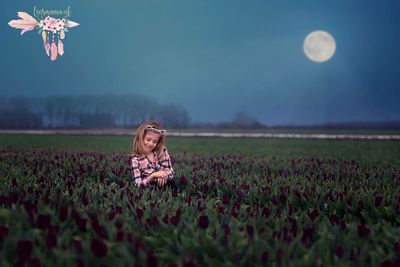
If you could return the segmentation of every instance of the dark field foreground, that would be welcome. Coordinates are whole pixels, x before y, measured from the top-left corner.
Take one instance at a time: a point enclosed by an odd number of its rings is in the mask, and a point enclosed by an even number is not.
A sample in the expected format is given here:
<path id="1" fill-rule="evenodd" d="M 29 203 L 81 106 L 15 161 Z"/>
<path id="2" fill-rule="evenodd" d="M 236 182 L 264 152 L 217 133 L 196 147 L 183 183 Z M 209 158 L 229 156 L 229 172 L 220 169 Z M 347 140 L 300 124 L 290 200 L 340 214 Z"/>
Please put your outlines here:
<path id="1" fill-rule="evenodd" d="M 136 188 L 130 181 L 129 153 L 132 140 L 128 137 L 86 136 L 46 136 L 4 135 L 0 138 L 0 266 L 247 266 L 400 266 L 400 182 L 400 141 L 344 141 L 213 138 L 168 138 L 167 143 L 181 192 L 166 190 Z"/>

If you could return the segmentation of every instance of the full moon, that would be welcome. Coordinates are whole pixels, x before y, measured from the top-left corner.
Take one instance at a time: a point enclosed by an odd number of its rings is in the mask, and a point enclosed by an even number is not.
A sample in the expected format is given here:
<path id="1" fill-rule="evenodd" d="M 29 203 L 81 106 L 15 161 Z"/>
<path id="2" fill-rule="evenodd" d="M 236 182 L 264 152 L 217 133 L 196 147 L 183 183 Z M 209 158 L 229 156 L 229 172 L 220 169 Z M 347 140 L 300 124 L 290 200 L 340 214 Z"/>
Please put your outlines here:
<path id="1" fill-rule="evenodd" d="M 336 48 L 336 43 L 332 35 L 325 31 L 314 31 L 307 35 L 304 41 L 303 47 L 305 55 L 311 60 L 317 62 L 323 62 L 328 60 L 334 55 Z"/>

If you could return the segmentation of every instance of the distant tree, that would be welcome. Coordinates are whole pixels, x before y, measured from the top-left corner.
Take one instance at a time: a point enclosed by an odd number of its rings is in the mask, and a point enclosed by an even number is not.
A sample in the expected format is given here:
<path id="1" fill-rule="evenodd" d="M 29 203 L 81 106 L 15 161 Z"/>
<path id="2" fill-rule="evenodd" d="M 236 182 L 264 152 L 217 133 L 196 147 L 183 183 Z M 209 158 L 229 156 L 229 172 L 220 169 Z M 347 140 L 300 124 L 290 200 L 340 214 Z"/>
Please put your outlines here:
<path id="1" fill-rule="evenodd" d="M 186 128 L 189 124 L 190 120 L 189 116 L 187 112 L 183 107 L 173 104 L 169 104 L 169 105 L 160 106 L 156 111 L 155 115 L 154 113 L 154 118 L 160 121 L 165 125 L 170 128 Z"/>
<path id="2" fill-rule="evenodd" d="M 236 112 L 233 118 L 232 121 L 225 123 L 220 123 L 217 128 L 222 128 L 241 129 L 251 129 L 262 128 L 266 128 L 266 125 L 265 125 L 261 123 L 254 117 L 242 111 Z"/>
<path id="3" fill-rule="evenodd" d="M 0 128 L 5 129 L 32 129 L 39 128 L 43 127 L 41 118 L 37 115 L 30 112 L 26 110 L 15 111 L 11 111 L 5 110 L 7 111 L 1 111 L 0 122 Z"/>
<path id="4" fill-rule="evenodd" d="M 112 114 L 104 113 L 95 113 L 93 114 L 83 114 L 78 118 L 80 118 L 80 122 L 81 128 L 114 128 L 114 121 L 111 115 Z"/>

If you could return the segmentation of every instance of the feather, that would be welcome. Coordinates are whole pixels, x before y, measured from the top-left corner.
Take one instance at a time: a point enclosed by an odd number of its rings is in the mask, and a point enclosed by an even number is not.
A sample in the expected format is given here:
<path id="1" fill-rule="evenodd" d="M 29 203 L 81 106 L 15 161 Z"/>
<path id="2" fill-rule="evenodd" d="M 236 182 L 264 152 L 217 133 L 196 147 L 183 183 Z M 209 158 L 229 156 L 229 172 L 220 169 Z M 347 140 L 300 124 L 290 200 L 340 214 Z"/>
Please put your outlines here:
<path id="1" fill-rule="evenodd" d="M 72 27 L 76 27 L 76 26 L 80 25 L 80 24 L 70 20 L 67 22 L 67 27 L 72 28 Z"/>
<path id="2" fill-rule="evenodd" d="M 64 53 L 64 49 L 62 41 L 59 39 L 58 42 L 58 52 L 60 56 L 61 54 L 61 57 Z"/>
<path id="3" fill-rule="evenodd" d="M 37 22 L 31 22 L 23 20 L 12 20 L 10 21 L 9 21 L 8 25 L 12 27 L 17 29 L 21 29 L 24 30 L 20 33 L 22 34 L 26 32 L 26 31 L 30 31 L 34 29 L 37 24 Z"/>
<path id="4" fill-rule="evenodd" d="M 27 21 L 36 22 L 37 24 L 36 18 L 35 20 L 32 16 L 25 12 L 17 12 L 17 15 L 23 20 Z"/>
<path id="5" fill-rule="evenodd" d="M 18 15 L 21 19 L 9 21 L 8 25 L 14 28 L 18 29 L 22 29 L 21 34 L 21 35 L 26 32 L 29 31 L 33 30 L 38 24 L 38 22 L 31 16 L 28 13 L 24 12 L 17 12 Z"/>
<path id="6" fill-rule="evenodd" d="M 47 55 L 50 56 L 50 46 L 49 42 L 46 42 L 45 46 L 45 50 Z"/>
<path id="7" fill-rule="evenodd" d="M 46 31 L 43 30 L 41 36 L 42 34 L 43 44 L 44 46 L 46 42 L 46 38 L 47 36 Z"/>
<path id="8" fill-rule="evenodd" d="M 26 32 L 29 31 L 33 30 L 35 27 L 36 26 L 31 26 L 31 27 L 24 29 L 21 31 L 21 35 Z"/>
<path id="9" fill-rule="evenodd" d="M 56 44 L 54 43 L 56 42 L 52 42 L 51 47 L 51 60 L 53 61 L 57 59 L 57 53 L 58 53 Z"/>

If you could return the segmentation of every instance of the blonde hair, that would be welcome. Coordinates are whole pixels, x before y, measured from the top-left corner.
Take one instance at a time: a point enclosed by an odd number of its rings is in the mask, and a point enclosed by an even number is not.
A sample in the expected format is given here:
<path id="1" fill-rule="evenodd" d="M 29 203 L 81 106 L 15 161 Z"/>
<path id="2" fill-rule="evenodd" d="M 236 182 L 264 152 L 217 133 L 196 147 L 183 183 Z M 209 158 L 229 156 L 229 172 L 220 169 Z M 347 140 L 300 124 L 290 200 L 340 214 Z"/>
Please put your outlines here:
<path id="1" fill-rule="evenodd" d="M 144 137 L 147 131 L 152 131 L 160 134 L 160 137 L 156 146 L 154 150 L 156 154 L 157 159 L 159 160 L 163 160 L 165 155 L 164 154 L 165 140 L 165 136 L 158 131 L 157 130 L 162 130 L 162 126 L 160 122 L 147 120 L 140 125 L 136 131 L 133 141 L 133 149 L 132 154 L 135 155 L 145 155 L 144 142 Z M 156 129 L 158 129 L 154 131 L 150 129 L 146 130 L 147 125 Z"/>

